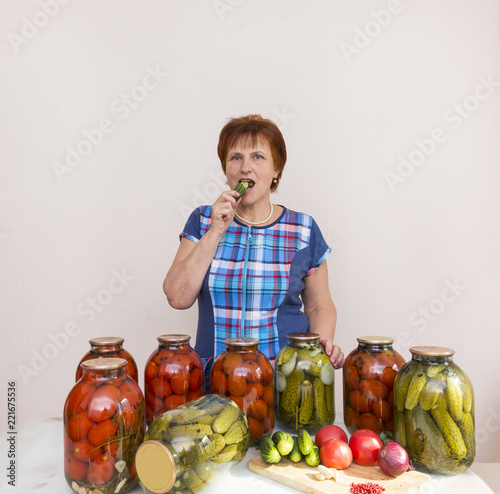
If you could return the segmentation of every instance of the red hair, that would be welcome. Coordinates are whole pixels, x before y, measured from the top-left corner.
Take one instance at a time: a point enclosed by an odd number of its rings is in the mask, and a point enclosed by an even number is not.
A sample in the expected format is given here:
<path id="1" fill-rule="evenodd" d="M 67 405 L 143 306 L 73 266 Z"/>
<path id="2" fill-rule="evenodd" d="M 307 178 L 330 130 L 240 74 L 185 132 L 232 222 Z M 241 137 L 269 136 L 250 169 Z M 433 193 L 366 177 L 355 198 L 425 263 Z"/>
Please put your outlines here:
<path id="1" fill-rule="evenodd" d="M 285 142 L 281 132 L 275 123 L 268 119 L 264 119 L 261 115 L 253 114 L 249 115 L 230 119 L 221 131 L 217 150 L 224 173 L 226 173 L 226 160 L 229 150 L 239 141 L 247 142 L 249 139 L 254 147 L 260 139 L 266 140 L 270 147 L 275 168 L 278 172 L 276 179 L 278 181 L 272 183 L 270 188 L 272 193 L 277 189 L 287 158 Z"/>

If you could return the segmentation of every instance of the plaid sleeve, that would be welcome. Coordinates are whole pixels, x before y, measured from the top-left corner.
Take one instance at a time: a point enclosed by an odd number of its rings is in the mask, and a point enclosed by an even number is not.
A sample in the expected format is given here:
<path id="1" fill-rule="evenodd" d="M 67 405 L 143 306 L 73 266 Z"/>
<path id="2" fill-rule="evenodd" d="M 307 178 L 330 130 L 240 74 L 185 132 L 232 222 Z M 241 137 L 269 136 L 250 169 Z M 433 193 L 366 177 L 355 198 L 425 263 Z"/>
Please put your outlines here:
<path id="1" fill-rule="evenodd" d="M 322 233 L 314 219 L 312 220 L 311 231 L 310 243 L 311 253 L 311 266 L 306 276 L 312 275 L 326 259 L 330 254 L 332 250 L 327 244 L 323 237 Z"/>

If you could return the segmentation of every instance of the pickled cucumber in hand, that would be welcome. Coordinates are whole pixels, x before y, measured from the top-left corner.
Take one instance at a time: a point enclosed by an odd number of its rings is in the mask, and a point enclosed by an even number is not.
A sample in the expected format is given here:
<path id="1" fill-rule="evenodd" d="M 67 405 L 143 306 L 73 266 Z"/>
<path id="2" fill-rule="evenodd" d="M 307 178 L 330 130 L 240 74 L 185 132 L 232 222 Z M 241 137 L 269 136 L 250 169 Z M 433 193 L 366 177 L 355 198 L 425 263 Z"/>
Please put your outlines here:
<path id="1" fill-rule="evenodd" d="M 238 200 L 243 196 L 245 192 L 250 186 L 250 181 L 248 180 L 242 180 L 235 186 L 234 190 L 238 192 L 239 196 L 235 199 Z"/>

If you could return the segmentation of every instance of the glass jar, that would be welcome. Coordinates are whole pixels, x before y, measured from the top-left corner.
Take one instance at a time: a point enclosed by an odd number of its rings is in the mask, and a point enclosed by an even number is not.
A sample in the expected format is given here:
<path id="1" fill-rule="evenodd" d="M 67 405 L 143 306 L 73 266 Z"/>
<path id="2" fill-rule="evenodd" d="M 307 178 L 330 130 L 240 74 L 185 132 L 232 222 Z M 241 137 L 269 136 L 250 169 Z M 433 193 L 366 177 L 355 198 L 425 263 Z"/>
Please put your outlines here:
<path id="1" fill-rule="evenodd" d="M 137 449 L 143 440 L 145 431 L 145 412 L 144 399 L 140 386 L 125 372 L 127 361 L 120 358 L 101 358 L 84 361 L 81 365 L 83 370 L 82 378 L 73 386 L 64 405 L 64 471 L 67 482 L 76 492 L 98 492 L 105 494 L 128 491 L 138 483 L 134 459 Z"/>
<path id="2" fill-rule="evenodd" d="M 405 363 L 404 358 L 392 348 L 394 339 L 382 336 L 365 336 L 357 338 L 358 347 L 347 356 L 343 370 L 344 423 L 347 429 L 351 434 L 358 429 L 370 429 L 377 433 L 388 432 L 394 435 L 394 383 L 397 373 Z"/>
<path id="3" fill-rule="evenodd" d="M 247 420 L 241 409 L 231 400 L 223 396 L 209 394 L 165 413 L 155 419 L 148 430 L 143 444 L 139 447 L 136 457 L 137 472 L 143 486 L 151 493 L 164 493 L 172 489 L 176 492 L 187 492 L 196 493 L 210 484 L 223 472 L 244 458 L 248 449 L 250 436 Z"/>
<path id="4" fill-rule="evenodd" d="M 230 338 L 225 341 L 226 349 L 215 359 L 211 371 L 211 393 L 223 395 L 231 399 L 240 407 L 247 418 L 251 437 L 251 445 L 257 445 L 260 441 L 260 437 L 264 434 L 270 434 L 274 427 L 274 375 L 272 365 L 265 355 L 258 350 L 259 339 L 250 338 Z"/>
<path id="5" fill-rule="evenodd" d="M 138 384 L 138 367 L 133 357 L 127 350 L 123 348 L 124 338 L 118 337 L 97 337 L 89 340 L 91 348 L 83 357 L 78 365 L 76 373 L 76 382 L 82 377 L 83 371 L 81 367 L 81 363 L 88 360 L 98 358 L 124 358 L 127 362 L 126 371 Z"/>
<path id="6" fill-rule="evenodd" d="M 182 334 L 168 334 L 157 337 L 159 344 L 158 348 L 150 355 L 145 367 L 145 392 L 147 425 L 151 424 L 155 418 L 167 411 L 204 395 L 204 371 L 201 359 L 189 343 L 191 336 Z"/>
<path id="7" fill-rule="evenodd" d="M 454 350 L 442 347 L 422 346 L 411 348 L 412 358 L 399 372 L 395 382 L 396 441 L 405 447 L 412 462 L 417 469 L 435 474 L 456 474 L 466 469 L 473 463 L 475 455 L 475 437 L 474 394 L 472 385 L 468 377 L 453 361 Z"/>
<path id="8" fill-rule="evenodd" d="M 324 425 L 333 424 L 335 417 L 334 390 L 334 368 L 323 346 L 319 342 L 320 335 L 314 333 L 291 333 L 287 335 L 288 343 L 280 350 L 275 363 L 275 383 L 277 394 L 276 421 L 284 429 L 291 432 L 303 428 L 314 434 Z"/>

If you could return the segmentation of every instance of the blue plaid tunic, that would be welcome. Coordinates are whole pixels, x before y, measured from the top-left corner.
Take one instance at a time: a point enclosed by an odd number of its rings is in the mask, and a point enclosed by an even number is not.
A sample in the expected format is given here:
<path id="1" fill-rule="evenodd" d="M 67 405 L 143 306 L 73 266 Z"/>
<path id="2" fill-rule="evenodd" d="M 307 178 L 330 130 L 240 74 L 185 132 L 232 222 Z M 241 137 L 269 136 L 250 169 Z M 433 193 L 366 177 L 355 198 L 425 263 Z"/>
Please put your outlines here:
<path id="1" fill-rule="evenodd" d="M 213 260 L 205 277 L 198 299 L 199 316 L 195 349 L 204 360 L 219 355 L 225 348 L 224 339 L 236 337 L 249 337 L 260 339 L 259 350 L 272 360 L 276 357 L 280 348 L 286 344 L 286 334 L 293 332 L 305 332 L 309 330 L 309 322 L 301 309 L 302 303 L 300 295 L 305 286 L 304 279 L 315 271 L 331 252 L 313 218 L 305 214 L 283 208 L 283 212 L 274 223 L 264 226 L 248 226 L 235 219 L 222 237 Z M 211 223 L 211 206 L 200 206 L 190 215 L 181 236 L 196 242 L 209 230 Z"/>

